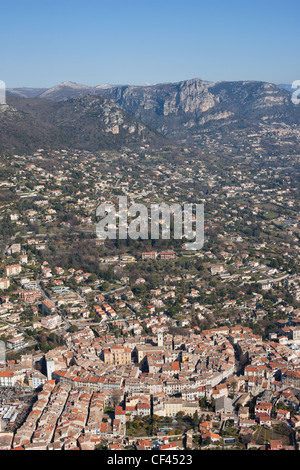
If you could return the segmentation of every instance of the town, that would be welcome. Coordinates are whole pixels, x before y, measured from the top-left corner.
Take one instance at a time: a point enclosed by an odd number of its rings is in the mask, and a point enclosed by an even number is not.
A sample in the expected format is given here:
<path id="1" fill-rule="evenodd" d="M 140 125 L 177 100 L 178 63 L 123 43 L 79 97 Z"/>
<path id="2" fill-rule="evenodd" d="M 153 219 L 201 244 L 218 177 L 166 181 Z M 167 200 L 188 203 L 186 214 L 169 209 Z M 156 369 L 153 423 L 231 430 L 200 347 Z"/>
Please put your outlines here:
<path id="1" fill-rule="evenodd" d="M 252 154 L 231 156 L 182 147 L 151 148 L 146 145 L 133 150 L 97 152 L 41 149 L 30 155 L 3 155 L 0 164 L 1 257 L 0 262 L 0 339 L 5 348 L 0 367 L 0 449 L 51 450 L 140 450 L 223 449 L 296 450 L 300 444 L 300 358 L 299 183 L 297 155 L 280 156 Z M 96 234 L 97 219 L 96 210 L 100 203 L 117 203 L 119 196 L 126 196 L 129 203 L 156 204 L 203 204 L 205 216 L 204 247 L 200 250 L 186 250 L 186 239 L 100 240 Z"/>

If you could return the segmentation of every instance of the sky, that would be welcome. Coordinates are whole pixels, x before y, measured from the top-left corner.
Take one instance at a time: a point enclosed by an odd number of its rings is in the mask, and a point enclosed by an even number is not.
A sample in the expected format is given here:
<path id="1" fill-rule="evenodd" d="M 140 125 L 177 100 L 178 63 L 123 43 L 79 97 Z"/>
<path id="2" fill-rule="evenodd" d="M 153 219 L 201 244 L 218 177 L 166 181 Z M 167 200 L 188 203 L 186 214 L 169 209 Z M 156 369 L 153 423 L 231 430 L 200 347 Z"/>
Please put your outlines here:
<path id="1" fill-rule="evenodd" d="M 64 81 L 69 81 L 94 86 L 105 83 L 137 85 L 179 81 L 198 77 L 210 81 L 233 80 L 258 80 L 276 83 L 291 83 L 295 80 L 300 80 L 300 61 L 299 57 L 300 43 L 300 0 L 107 0 L 0 0 L 0 79 L 6 83 L 7 88 L 24 87 L 51 87 Z"/>

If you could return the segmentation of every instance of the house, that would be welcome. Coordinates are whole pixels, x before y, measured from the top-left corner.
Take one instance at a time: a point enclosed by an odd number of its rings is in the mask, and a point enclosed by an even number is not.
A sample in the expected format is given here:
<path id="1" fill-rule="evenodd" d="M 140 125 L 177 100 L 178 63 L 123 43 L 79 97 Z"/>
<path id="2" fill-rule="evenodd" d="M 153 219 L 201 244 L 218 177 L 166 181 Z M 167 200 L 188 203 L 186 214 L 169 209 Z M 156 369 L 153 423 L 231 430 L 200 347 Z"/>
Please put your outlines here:
<path id="1" fill-rule="evenodd" d="M 20 349 L 23 347 L 24 347 L 25 342 L 23 333 L 22 333 L 15 336 L 7 341 L 7 348 L 15 350 Z"/>
<path id="2" fill-rule="evenodd" d="M 257 423 L 256 424 L 255 420 L 249 419 L 239 419 L 238 426 L 239 424 L 240 429 L 248 430 L 250 428 L 254 427 Z"/>
<path id="3" fill-rule="evenodd" d="M 143 252 L 142 254 L 142 258 L 143 260 L 148 259 L 156 259 L 157 257 L 157 252 L 153 251 L 154 252 Z"/>
<path id="4" fill-rule="evenodd" d="M 35 389 L 42 385 L 47 381 L 47 377 L 40 372 L 41 371 L 36 370 L 31 372 L 28 377 L 28 382 L 29 386 Z"/>
<path id="5" fill-rule="evenodd" d="M 212 397 L 215 399 L 216 399 L 223 396 L 228 396 L 228 389 L 226 384 L 218 384 L 220 385 L 216 385 L 216 386 L 212 393 Z"/>
<path id="6" fill-rule="evenodd" d="M 171 444 L 164 444 L 159 446 L 159 450 L 178 450 L 181 448 L 177 445 L 179 444 L 173 443 L 169 443 Z"/>
<path id="7" fill-rule="evenodd" d="M 107 438 L 112 437 L 113 432 L 112 425 L 108 422 L 102 422 L 100 428 L 100 436 Z"/>
<path id="8" fill-rule="evenodd" d="M 23 264 L 27 264 L 28 262 L 28 258 L 27 254 L 22 254 L 19 259 L 20 263 Z"/>
<path id="9" fill-rule="evenodd" d="M 15 253 L 20 253 L 21 249 L 21 244 L 17 243 L 16 244 L 12 244 L 7 250 L 6 253 L 9 255 L 11 255 Z"/>
<path id="10" fill-rule="evenodd" d="M 155 313 L 155 306 L 154 306 L 151 305 L 147 306 L 147 310 L 150 311 L 148 312 L 152 314 Z"/>
<path id="11" fill-rule="evenodd" d="M 233 413 L 233 407 L 232 400 L 224 395 L 215 400 L 215 410 L 216 414 L 228 415 L 232 415 Z"/>
<path id="12" fill-rule="evenodd" d="M 212 265 L 210 268 L 211 274 L 214 275 L 219 274 L 223 272 L 224 272 L 224 266 L 222 265 Z"/>
<path id="13" fill-rule="evenodd" d="M 271 415 L 272 407 L 272 403 L 262 402 L 255 405 L 255 415 L 258 414 L 265 413 L 269 415 L 269 416 Z"/>
<path id="14" fill-rule="evenodd" d="M 222 439 L 221 438 L 217 433 L 209 432 L 207 433 L 202 435 L 202 439 L 204 442 L 208 440 L 209 440 L 213 443 L 218 442 Z"/>
<path id="15" fill-rule="evenodd" d="M 136 444 L 136 449 L 139 450 L 151 450 L 153 447 L 153 443 L 152 441 L 148 439 L 143 439 L 145 440 L 138 440 Z"/>
<path id="16" fill-rule="evenodd" d="M 278 418 L 276 419 L 283 420 L 289 420 L 291 416 L 291 414 L 289 410 L 279 409 L 278 408 L 276 416 Z"/>
<path id="17" fill-rule="evenodd" d="M 283 448 L 282 442 L 279 440 L 270 440 L 270 450 L 282 450 Z"/>
<path id="18" fill-rule="evenodd" d="M 5 450 L 10 450 L 13 441 L 14 433 L 12 432 L 1 432 L 0 435 L 0 451 Z"/>
<path id="19" fill-rule="evenodd" d="M 0 279 L 0 290 L 4 290 L 9 288 L 10 286 L 10 280 L 7 278 L 4 278 Z"/>
<path id="20" fill-rule="evenodd" d="M 17 265 L 10 265 L 5 267 L 6 276 L 10 276 L 17 275 L 22 271 L 22 268 L 20 264 L 15 264 Z"/>
<path id="21" fill-rule="evenodd" d="M 212 426 L 212 421 L 204 421 L 199 424 L 199 430 L 201 434 L 206 434 L 212 430 L 213 424 Z"/>
<path id="22" fill-rule="evenodd" d="M 294 371 L 290 370 L 292 371 L 287 371 L 285 375 L 286 375 L 286 382 L 287 384 L 295 387 L 296 388 L 300 388 L 300 371 Z"/>
<path id="23" fill-rule="evenodd" d="M 122 423 L 120 424 L 125 424 L 126 422 L 126 412 L 122 407 L 118 406 L 116 406 L 115 409 L 115 419 L 117 419 Z"/>
<path id="24" fill-rule="evenodd" d="M 136 405 L 137 413 L 137 415 L 142 416 L 146 416 L 151 414 L 151 408 L 149 404 L 145 403 L 140 403 Z"/>
<path id="25" fill-rule="evenodd" d="M 238 415 L 239 419 L 244 420 L 244 419 L 248 419 L 249 417 L 249 407 L 245 407 L 241 406 L 238 411 Z"/>
<path id="26" fill-rule="evenodd" d="M 165 252 L 161 252 L 160 254 L 160 258 L 163 259 L 175 259 L 175 253 L 172 251 L 169 251 Z"/>
<path id="27" fill-rule="evenodd" d="M 261 425 L 268 426 L 266 427 L 271 427 L 272 425 L 272 421 L 270 415 L 266 413 L 256 413 L 255 416 L 255 420 Z"/>

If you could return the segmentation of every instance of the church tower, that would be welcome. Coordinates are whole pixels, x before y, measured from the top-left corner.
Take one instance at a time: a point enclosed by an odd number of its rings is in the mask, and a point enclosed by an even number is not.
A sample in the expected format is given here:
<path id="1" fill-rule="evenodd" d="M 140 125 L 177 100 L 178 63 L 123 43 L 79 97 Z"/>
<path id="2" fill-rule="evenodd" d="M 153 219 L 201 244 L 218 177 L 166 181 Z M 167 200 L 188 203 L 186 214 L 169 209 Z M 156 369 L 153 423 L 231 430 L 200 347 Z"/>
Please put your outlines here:
<path id="1" fill-rule="evenodd" d="M 159 347 L 162 347 L 163 345 L 163 341 L 164 337 L 163 333 L 158 333 L 157 338 L 157 343 Z"/>

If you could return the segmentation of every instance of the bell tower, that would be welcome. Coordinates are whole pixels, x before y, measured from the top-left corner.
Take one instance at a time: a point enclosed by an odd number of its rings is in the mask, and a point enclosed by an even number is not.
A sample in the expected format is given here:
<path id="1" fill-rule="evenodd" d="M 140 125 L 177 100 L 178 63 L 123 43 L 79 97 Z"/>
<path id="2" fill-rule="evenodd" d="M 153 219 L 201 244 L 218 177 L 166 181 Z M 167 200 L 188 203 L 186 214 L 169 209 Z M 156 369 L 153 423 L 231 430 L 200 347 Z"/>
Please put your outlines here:
<path id="1" fill-rule="evenodd" d="M 157 345 L 160 347 L 164 346 L 163 345 L 163 341 L 164 337 L 163 333 L 158 333 L 157 338 Z"/>

